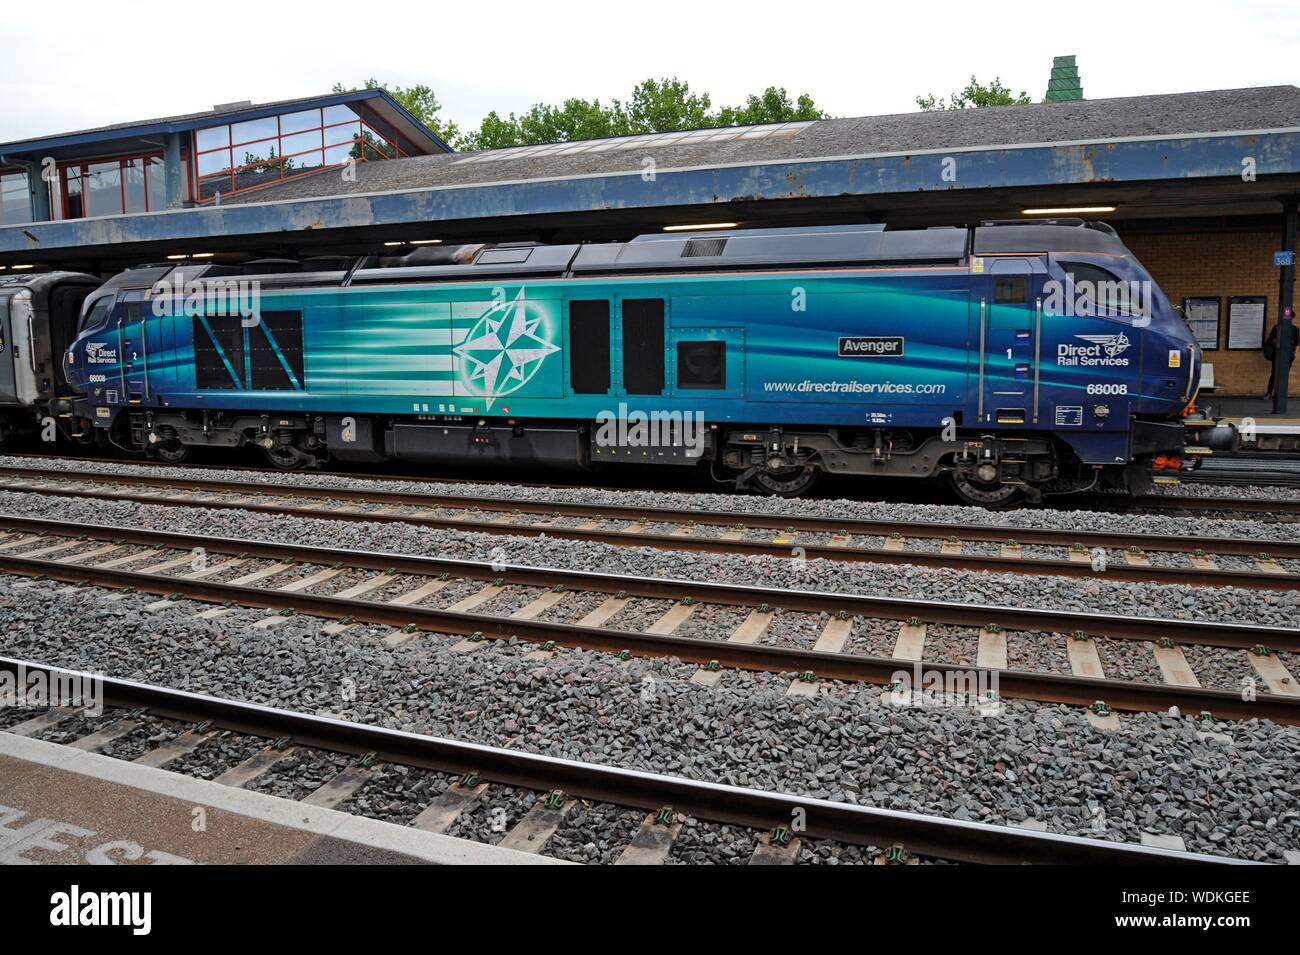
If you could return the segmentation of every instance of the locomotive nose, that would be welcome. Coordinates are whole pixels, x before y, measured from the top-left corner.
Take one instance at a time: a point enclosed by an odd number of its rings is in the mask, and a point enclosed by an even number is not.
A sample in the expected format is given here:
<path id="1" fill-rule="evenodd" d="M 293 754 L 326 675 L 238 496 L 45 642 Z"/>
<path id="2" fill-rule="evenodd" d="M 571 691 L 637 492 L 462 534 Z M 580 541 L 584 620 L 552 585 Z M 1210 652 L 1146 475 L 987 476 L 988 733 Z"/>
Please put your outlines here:
<path id="1" fill-rule="evenodd" d="M 85 382 L 80 372 L 80 367 L 76 359 L 76 345 L 75 343 L 64 352 L 64 376 L 69 385 L 78 390 Z"/>

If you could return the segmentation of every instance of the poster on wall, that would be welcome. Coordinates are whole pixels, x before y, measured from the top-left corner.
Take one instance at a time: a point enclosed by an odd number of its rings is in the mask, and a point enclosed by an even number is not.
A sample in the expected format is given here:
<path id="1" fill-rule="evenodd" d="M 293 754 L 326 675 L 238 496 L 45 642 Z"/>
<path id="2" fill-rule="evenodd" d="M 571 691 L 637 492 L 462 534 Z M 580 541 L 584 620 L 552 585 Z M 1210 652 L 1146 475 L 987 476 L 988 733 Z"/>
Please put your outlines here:
<path id="1" fill-rule="evenodd" d="M 1218 350 L 1220 335 L 1220 315 L 1221 299 L 1217 297 L 1190 297 L 1184 299 L 1183 308 L 1185 318 L 1198 344 L 1205 351 Z"/>
<path id="2" fill-rule="evenodd" d="M 1228 313 L 1228 335 L 1227 346 L 1229 350 L 1260 350 L 1263 344 L 1266 313 L 1266 298 L 1262 296 L 1235 296 L 1229 298 Z"/>

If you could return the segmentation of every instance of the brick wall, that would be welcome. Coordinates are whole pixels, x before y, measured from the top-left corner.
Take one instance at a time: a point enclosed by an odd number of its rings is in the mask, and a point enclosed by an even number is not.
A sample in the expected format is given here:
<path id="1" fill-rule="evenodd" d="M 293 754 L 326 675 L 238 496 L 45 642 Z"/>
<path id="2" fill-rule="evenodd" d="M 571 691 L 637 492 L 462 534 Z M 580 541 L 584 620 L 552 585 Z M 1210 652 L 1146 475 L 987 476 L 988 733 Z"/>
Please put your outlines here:
<path id="1" fill-rule="evenodd" d="M 1271 367 L 1260 351 L 1226 350 L 1229 296 L 1258 295 L 1267 296 L 1265 335 L 1276 324 L 1278 313 L 1279 271 L 1272 263 L 1273 252 L 1280 247 L 1280 229 L 1256 232 L 1203 232 L 1191 234 L 1137 234 L 1121 231 L 1121 237 L 1175 305 L 1181 306 L 1185 297 L 1220 297 L 1220 349 L 1205 352 L 1205 361 L 1215 366 L 1216 394 L 1230 396 L 1250 395 L 1263 396 Z M 1291 368 L 1290 394 L 1300 396 L 1300 360 Z"/>

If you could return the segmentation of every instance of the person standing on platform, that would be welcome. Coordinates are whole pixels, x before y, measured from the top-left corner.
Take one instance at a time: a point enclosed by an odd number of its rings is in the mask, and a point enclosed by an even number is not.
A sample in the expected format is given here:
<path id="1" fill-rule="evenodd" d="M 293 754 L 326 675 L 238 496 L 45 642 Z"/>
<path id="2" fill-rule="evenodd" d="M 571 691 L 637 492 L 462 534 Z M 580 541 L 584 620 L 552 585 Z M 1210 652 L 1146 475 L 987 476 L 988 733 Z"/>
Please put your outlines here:
<path id="1" fill-rule="evenodd" d="M 1272 328 L 1263 345 L 1263 354 L 1270 364 L 1270 374 L 1265 398 L 1271 400 L 1274 396 L 1276 381 L 1276 365 L 1275 360 L 1277 349 L 1280 323 Z M 1287 370 L 1294 367 L 1300 345 L 1300 336 L 1292 314 L 1288 308 L 1284 317 L 1289 326 L 1289 340 L 1291 351 L 1291 360 Z"/>

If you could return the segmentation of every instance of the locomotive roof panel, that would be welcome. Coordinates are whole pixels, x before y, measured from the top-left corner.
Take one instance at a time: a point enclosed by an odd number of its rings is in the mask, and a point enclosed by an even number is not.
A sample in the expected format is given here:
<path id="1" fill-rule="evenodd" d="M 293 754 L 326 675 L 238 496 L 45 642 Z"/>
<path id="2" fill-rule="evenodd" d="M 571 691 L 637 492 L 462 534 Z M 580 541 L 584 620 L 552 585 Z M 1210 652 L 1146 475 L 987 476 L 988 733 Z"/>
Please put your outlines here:
<path id="1" fill-rule="evenodd" d="M 104 284 L 105 288 L 147 289 L 164 279 L 181 291 L 187 282 L 253 277 L 271 287 L 291 287 L 488 280 L 651 272 L 737 271 L 806 266 L 964 264 L 970 254 L 1065 252 L 1098 252 L 1127 256 L 1131 255 L 1109 225 L 1079 220 L 1058 220 L 1054 222 L 989 224 L 973 229 L 961 227 L 891 230 L 884 224 L 725 230 L 641 235 L 628 242 L 547 245 L 538 243 L 467 244 L 425 247 L 399 256 L 369 256 L 347 260 L 337 257 L 255 260 L 241 267 L 212 264 L 165 264 L 144 266 L 124 271 Z"/>
<path id="2" fill-rule="evenodd" d="M 1032 223 L 1004 223 L 976 228 L 973 243 L 973 254 L 986 255 L 1021 252 L 1030 253 L 1053 252 L 1094 252 L 1127 256 L 1132 255 L 1110 227 L 1099 227 L 1099 223 L 1080 223 L 1063 225 L 1044 222 Z"/>
<path id="3" fill-rule="evenodd" d="M 623 271 L 758 267 L 768 265 L 946 262 L 957 262 L 966 255 L 967 231 L 960 228 L 890 231 L 879 225 L 718 231 L 639 236 L 631 242 L 583 246 L 572 266 L 575 273 Z"/>

